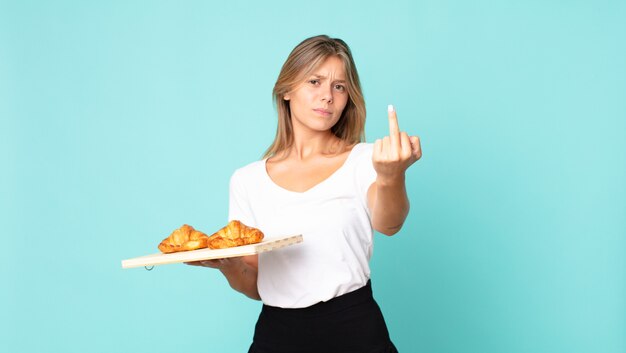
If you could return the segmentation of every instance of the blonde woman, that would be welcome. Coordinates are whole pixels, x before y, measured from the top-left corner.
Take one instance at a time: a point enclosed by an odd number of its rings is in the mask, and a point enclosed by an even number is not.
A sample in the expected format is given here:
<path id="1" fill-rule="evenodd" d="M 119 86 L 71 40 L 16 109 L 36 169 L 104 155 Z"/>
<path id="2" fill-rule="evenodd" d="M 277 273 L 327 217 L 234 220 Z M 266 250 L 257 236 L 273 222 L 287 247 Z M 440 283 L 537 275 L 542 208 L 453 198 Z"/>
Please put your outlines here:
<path id="1" fill-rule="evenodd" d="M 401 229 L 409 210 L 409 202 L 405 187 L 405 170 L 421 157 L 420 139 L 399 130 L 395 110 L 389 106 L 389 135 L 371 144 L 364 143 L 365 105 L 356 68 L 349 48 L 344 41 L 323 35 L 306 39 L 292 51 L 283 66 L 273 91 L 278 113 L 278 127 L 276 137 L 263 158 L 235 171 L 231 178 L 229 217 L 258 228 L 270 236 L 302 234 L 305 242 L 282 250 L 241 258 L 193 263 L 197 265 L 219 268 L 233 288 L 251 298 L 264 301 L 249 352 L 360 352 L 384 353 L 397 351 L 390 339 L 383 316 L 372 295 L 369 263 L 373 245 L 373 230 L 391 236 Z"/>

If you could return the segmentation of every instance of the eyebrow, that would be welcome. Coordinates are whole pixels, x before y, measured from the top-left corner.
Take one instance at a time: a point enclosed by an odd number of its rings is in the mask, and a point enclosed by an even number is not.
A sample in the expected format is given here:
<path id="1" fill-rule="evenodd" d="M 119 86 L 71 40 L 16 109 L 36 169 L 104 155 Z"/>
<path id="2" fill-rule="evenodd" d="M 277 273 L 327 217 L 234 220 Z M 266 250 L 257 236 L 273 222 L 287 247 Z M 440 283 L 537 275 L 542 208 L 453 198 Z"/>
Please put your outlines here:
<path id="1" fill-rule="evenodd" d="M 317 74 L 313 74 L 311 75 L 317 78 L 324 79 L 328 78 L 327 77 L 322 75 Z M 347 81 L 343 80 L 335 80 L 334 82 L 344 83 Z"/>

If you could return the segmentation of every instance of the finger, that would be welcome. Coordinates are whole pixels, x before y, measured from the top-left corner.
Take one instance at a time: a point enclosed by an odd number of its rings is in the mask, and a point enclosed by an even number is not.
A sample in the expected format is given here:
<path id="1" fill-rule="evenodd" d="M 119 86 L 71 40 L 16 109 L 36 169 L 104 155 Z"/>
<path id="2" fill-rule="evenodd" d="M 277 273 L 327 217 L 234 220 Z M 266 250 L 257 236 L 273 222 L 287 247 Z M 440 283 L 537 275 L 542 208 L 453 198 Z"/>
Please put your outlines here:
<path id="1" fill-rule="evenodd" d="M 421 143 L 419 137 L 417 136 L 412 136 L 409 138 L 411 145 L 412 153 L 416 159 L 420 159 L 422 155 Z"/>
<path id="2" fill-rule="evenodd" d="M 411 157 L 412 153 L 412 147 L 410 139 L 407 133 L 403 131 L 403 132 L 400 133 L 400 138 L 401 152 L 400 154 L 403 159 L 407 159 Z"/>
<path id="3" fill-rule="evenodd" d="M 381 155 L 382 157 L 383 144 L 381 139 L 377 139 L 374 143 L 373 154 L 373 158 L 379 158 Z"/>
<path id="4" fill-rule="evenodd" d="M 391 147 L 394 148 L 393 152 L 397 152 L 400 148 L 399 141 L 399 128 L 397 116 L 395 109 L 393 105 L 389 105 L 388 107 L 389 129 L 391 141 Z"/>
<path id="5" fill-rule="evenodd" d="M 223 261 L 219 260 L 199 260 L 201 261 L 185 262 L 185 264 L 193 266 L 219 268 Z"/>
<path id="6" fill-rule="evenodd" d="M 386 158 L 388 158 L 390 155 L 390 144 L 391 146 L 390 138 L 389 136 L 385 136 L 382 140 L 382 148 L 381 157 Z"/>
<path id="7" fill-rule="evenodd" d="M 186 265 L 202 267 L 206 267 L 206 265 L 204 261 L 194 261 L 192 262 L 185 262 Z"/>

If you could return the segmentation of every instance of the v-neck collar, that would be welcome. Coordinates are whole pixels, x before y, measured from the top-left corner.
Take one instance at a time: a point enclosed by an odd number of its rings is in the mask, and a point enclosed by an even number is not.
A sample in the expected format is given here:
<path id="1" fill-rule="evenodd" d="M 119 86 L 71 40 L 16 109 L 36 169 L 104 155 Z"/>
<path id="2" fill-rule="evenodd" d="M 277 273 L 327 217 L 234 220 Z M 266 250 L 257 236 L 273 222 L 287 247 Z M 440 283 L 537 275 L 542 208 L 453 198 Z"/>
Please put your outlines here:
<path id="1" fill-rule="evenodd" d="M 357 143 L 350 151 L 348 155 L 345 160 L 340 167 L 336 169 L 333 173 L 326 178 L 302 192 L 290 190 L 279 185 L 270 177 L 267 168 L 267 161 L 269 157 L 262 160 L 263 174 L 272 185 L 281 190 L 285 192 L 297 195 L 306 195 L 313 192 L 321 187 L 328 182 L 336 177 L 346 166 L 352 158 L 356 149 L 364 143 Z"/>

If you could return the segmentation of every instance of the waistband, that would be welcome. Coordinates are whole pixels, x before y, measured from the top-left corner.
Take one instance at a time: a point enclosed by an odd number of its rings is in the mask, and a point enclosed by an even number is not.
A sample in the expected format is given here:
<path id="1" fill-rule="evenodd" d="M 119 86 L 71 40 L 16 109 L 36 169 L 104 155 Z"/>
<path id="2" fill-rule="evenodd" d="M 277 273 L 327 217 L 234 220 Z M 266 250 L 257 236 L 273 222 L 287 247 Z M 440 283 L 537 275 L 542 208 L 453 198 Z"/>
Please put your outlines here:
<path id="1" fill-rule="evenodd" d="M 323 315 L 337 312 L 356 305 L 368 302 L 373 302 L 373 296 L 371 284 L 371 280 L 368 280 L 365 286 L 353 291 L 331 299 L 324 302 L 320 302 L 308 307 L 302 308 L 283 308 L 275 307 L 264 304 L 262 310 L 269 312 L 279 313 L 285 315 Z"/>

